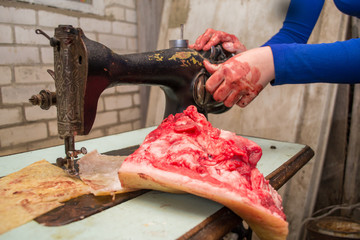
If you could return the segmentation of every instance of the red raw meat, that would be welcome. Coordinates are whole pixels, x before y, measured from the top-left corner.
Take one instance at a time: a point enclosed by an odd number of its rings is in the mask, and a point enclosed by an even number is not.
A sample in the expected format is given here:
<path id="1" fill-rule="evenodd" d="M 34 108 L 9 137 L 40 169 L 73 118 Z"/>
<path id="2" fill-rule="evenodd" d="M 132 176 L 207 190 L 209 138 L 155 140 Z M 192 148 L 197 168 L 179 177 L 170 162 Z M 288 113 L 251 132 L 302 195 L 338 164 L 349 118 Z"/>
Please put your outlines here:
<path id="1" fill-rule="evenodd" d="M 194 106 L 190 106 L 182 113 L 169 116 L 153 131 L 147 136 L 142 144 L 133 154 L 126 158 L 119 171 L 119 179 L 124 187 L 133 188 L 144 188 L 172 192 L 186 192 L 214 200 L 228 207 L 245 220 L 262 239 L 285 239 L 288 232 L 288 225 L 283 211 L 281 198 L 255 166 L 262 155 L 261 148 L 255 143 L 231 132 L 214 128 L 203 115 L 198 113 Z"/>

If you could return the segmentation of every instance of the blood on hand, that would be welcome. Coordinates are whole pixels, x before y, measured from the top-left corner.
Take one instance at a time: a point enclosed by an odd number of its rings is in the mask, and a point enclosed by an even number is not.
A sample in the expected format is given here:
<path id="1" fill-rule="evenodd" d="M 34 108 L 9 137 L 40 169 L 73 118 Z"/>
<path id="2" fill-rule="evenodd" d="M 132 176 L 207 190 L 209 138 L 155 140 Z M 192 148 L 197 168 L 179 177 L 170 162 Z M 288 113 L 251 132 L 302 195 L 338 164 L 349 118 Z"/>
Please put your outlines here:
<path id="1" fill-rule="evenodd" d="M 222 31 L 218 31 L 210 28 L 205 31 L 205 33 L 198 37 L 194 44 L 189 46 L 189 47 L 199 51 L 202 50 L 206 51 L 210 50 L 212 46 L 215 46 L 222 43 L 222 47 L 227 51 L 231 53 L 239 53 L 247 50 L 246 49 L 246 48 L 239 40 L 235 35 L 231 34 Z"/>
<path id="2" fill-rule="evenodd" d="M 208 72 L 212 74 L 206 83 L 206 88 L 213 96 L 214 100 L 221 102 L 224 102 L 225 106 L 232 107 L 235 103 L 241 107 L 245 107 L 256 97 L 263 88 L 259 81 L 261 73 L 257 67 L 253 66 L 246 62 L 242 62 L 238 57 L 233 57 L 224 63 L 217 65 L 212 64 L 205 60 L 204 65 Z"/>

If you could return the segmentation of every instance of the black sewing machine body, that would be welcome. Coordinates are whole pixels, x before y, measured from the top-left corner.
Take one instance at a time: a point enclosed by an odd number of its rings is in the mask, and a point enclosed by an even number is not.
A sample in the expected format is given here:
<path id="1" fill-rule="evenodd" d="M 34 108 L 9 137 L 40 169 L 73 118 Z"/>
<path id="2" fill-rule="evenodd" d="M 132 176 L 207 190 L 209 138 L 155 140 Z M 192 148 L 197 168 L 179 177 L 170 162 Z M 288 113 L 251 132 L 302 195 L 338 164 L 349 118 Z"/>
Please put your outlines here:
<path id="1" fill-rule="evenodd" d="M 44 109 L 48 109 L 52 104 L 57 106 L 58 129 L 59 135 L 65 142 L 65 159 L 60 158 L 57 165 L 64 165 L 69 169 L 73 169 L 73 159 L 80 153 L 86 153 L 85 149 L 75 151 L 74 136 L 88 134 L 92 127 L 96 114 L 98 100 L 102 92 L 107 88 L 123 84 L 152 85 L 160 86 L 165 93 L 166 103 L 164 117 L 183 111 L 188 105 L 195 105 L 206 117 L 208 113 L 221 113 L 229 109 L 222 104 L 215 101 L 205 89 L 205 82 L 209 75 L 203 66 L 203 60 L 207 59 L 214 63 L 224 61 L 227 57 L 219 46 L 207 52 L 200 52 L 190 49 L 185 44 L 158 51 L 123 55 L 118 55 L 105 46 L 86 37 L 80 28 L 75 28 L 69 25 L 60 25 L 55 31 L 55 35 L 51 38 L 42 31 L 38 29 L 36 33 L 45 35 L 50 41 L 50 45 L 54 47 L 54 71 L 48 70 L 55 81 L 56 93 L 42 90 L 38 95 L 34 95 L 30 100 L 33 104 L 37 104 Z"/>

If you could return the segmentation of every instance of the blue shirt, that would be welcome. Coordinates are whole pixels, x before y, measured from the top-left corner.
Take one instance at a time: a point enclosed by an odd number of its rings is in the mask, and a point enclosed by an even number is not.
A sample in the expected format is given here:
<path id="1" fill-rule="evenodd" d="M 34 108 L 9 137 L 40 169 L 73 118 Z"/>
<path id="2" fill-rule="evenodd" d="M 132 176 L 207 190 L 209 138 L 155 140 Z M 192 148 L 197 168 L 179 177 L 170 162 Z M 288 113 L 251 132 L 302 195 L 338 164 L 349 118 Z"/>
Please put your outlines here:
<path id="1" fill-rule="evenodd" d="M 317 21 L 323 6 L 325 0 L 292 0 L 289 7 L 283 26 L 278 33 L 271 38 L 264 46 L 270 46 L 273 52 L 275 72 L 275 80 L 271 83 L 274 85 L 304 83 L 326 82 L 329 83 L 360 83 L 360 39 L 352 39 L 345 41 L 340 41 L 333 43 L 311 44 L 306 44 L 311 33 Z M 334 0 L 335 4 L 339 10 L 346 14 L 353 16 L 360 17 L 360 0 Z"/>

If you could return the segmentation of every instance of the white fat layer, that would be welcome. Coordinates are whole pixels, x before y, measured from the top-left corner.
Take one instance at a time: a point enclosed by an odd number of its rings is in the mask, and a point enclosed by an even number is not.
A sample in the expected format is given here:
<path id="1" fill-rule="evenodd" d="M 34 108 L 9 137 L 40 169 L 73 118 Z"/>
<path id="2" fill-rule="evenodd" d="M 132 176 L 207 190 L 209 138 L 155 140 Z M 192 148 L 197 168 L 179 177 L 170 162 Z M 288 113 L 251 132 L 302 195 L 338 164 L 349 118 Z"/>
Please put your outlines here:
<path id="1" fill-rule="evenodd" d="M 130 162 L 125 162 L 119 171 L 121 177 L 121 173 L 144 174 L 150 176 L 155 179 L 157 183 L 163 183 L 175 189 L 181 190 L 216 201 L 223 204 L 225 204 L 218 199 L 231 199 L 234 203 L 234 207 L 236 207 L 236 204 L 245 204 L 253 207 L 253 208 L 282 219 L 283 218 L 276 213 L 273 213 L 268 209 L 262 206 L 257 203 L 251 202 L 247 197 L 243 197 L 236 192 L 223 187 L 212 184 L 211 183 L 195 179 L 185 176 L 180 173 L 176 173 L 165 171 L 155 168 L 150 165 L 144 164 L 138 164 Z"/>

